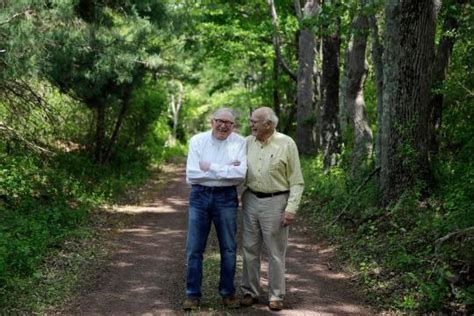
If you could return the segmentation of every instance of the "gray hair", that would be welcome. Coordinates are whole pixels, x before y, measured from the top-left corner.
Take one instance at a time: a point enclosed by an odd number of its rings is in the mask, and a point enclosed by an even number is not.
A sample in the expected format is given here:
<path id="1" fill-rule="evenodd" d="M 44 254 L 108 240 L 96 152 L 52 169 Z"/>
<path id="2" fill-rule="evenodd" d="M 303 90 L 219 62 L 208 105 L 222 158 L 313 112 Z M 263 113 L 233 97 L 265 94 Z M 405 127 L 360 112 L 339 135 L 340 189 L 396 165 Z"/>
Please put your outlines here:
<path id="1" fill-rule="evenodd" d="M 212 119 L 216 118 L 218 116 L 223 113 L 226 113 L 231 115 L 234 120 L 236 120 L 236 114 L 234 110 L 226 107 L 222 107 L 213 112 L 213 114 L 211 116 Z"/>

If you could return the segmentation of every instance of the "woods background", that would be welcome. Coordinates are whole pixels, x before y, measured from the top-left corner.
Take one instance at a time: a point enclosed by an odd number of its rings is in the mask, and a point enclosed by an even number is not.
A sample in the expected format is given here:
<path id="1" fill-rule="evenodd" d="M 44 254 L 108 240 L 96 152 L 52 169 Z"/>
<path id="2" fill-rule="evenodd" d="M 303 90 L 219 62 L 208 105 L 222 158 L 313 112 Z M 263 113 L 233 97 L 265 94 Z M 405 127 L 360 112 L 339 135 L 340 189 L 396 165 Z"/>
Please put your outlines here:
<path id="1" fill-rule="evenodd" d="M 2 1 L 0 8 L 0 311 L 38 312 L 57 301 L 31 300 L 37 294 L 33 289 L 47 278 L 42 269 L 46 257 L 59 253 L 67 240 L 92 238 L 96 219 L 91 211 L 106 203 L 114 203 L 127 188 L 142 185 L 152 171 L 173 157 L 185 154 L 188 137 L 208 128 L 208 116 L 216 107 L 231 106 L 240 114 L 238 129 L 243 136 L 248 134 L 247 120 L 251 110 L 263 105 L 271 106 L 280 118 L 279 130 L 295 138 L 302 158 L 306 183 L 305 202 L 300 213 L 319 233 L 338 245 L 341 257 L 351 269 L 375 306 L 381 309 L 403 312 L 471 313 L 474 303 L 474 228 L 473 104 L 474 10 L 469 1 L 449 0 L 189 1 L 76 0 Z"/>

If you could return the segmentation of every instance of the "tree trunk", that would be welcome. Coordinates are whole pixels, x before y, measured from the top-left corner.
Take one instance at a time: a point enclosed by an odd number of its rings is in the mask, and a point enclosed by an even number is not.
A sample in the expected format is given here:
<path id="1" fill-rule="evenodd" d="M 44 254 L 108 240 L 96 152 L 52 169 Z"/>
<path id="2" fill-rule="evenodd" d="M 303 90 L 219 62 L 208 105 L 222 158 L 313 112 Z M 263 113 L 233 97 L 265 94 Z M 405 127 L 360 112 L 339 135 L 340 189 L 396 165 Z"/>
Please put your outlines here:
<path id="1" fill-rule="evenodd" d="M 380 167 L 381 154 L 382 124 L 383 102 L 383 46 L 380 40 L 378 26 L 377 21 L 374 14 L 368 16 L 369 24 L 371 32 L 372 44 L 372 58 L 375 70 L 376 93 L 377 99 L 377 129 L 375 145 L 375 163 L 376 167 Z"/>
<path id="2" fill-rule="evenodd" d="M 451 57 L 455 41 L 455 38 L 452 34 L 458 29 L 458 23 L 456 15 L 449 9 L 450 14 L 446 17 L 443 26 L 443 35 L 440 39 L 436 55 L 433 71 L 433 77 L 432 88 L 433 94 L 431 98 L 429 106 L 431 113 L 430 157 L 437 154 L 439 145 L 438 142 L 438 132 L 441 126 L 444 95 L 436 91 L 442 84 L 446 77 L 447 71 Z M 457 13 L 462 10 L 466 0 L 457 0 L 459 11 Z"/>
<path id="3" fill-rule="evenodd" d="M 284 60 L 281 51 L 279 35 L 279 28 L 278 17 L 275 6 L 273 0 L 267 0 L 272 18 L 273 30 L 273 45 L 276 57 L 283 69 L 293 80 L 297 81 L 297 76 L 294 71 L 290 68 Z"/>
<path id="4" fill-rule="evenodd" d="M 94 106 L 96 122 L 95 145 L 94 160 L 99 163 L 103 163 L 104 153 L 105 130 L 105 106 L 100 101 Z"/>
<path id="5" fill-rule="evenodd" d="M 315 132 L 316 115 L 315 114 L 314 100 L 315 94 L 314 95 L 315 51 L 315 36 L 309 26 L 303 26 L 300 30 L 298 42 L 298 62 L 297 85 L 297 112 L 296 141 L 300 154 L 306 155 L 315 153 L 317 149 L 317 142 Z M 307 0 L 303 9 L 301 9 L 299 0 L 294 0 L 295 10 L 299 21 L 303 25 L 304 20 L 313 18 L 320 13 L 320 7 L 316 0 Z"/>
<path id="6" fill-rule="evenodd" d="M 313 71 L 315 54 L 314 50 L 315 36 L 309 28 L 305 28 L 300 31 L 299 46 L 297 93 L 297 118 L 296 141 L 300 154 L 306 155 L 314 153 L 316 148 L 313 133 L 313 129 L 315 122 L 315 116 L 313 103 L 314 99 L 314 90 Z"/>
<path id="7" fill-rule="evenodd" d="M 440 0 L 391 0 L 385 5 L 386 21 L 384 65 L 384 96 L 383 100 L 384 108 L 383 114 L 380 188 L 382 192 L 382 205 L 386 205 L 397 200 L 403 192 L 414 187 L 417 180 L 427 180 L 431 176 L 428 156 L 429 140 L 430 116 L 429 106 L 432 72 L 434 57 L 434 42 L 437 17 L 440 5 Z"/>
<path id="8" fill-rule="evenodd" d="M 365 109 L 365 104 L 363 91 L 364 85 L 368 70 L 368 66 L 365 58 L 368 32 L 368 17 L 361 13 L 354 18 L 352 36 L 346 55 L 347 75 L 346 99 L 349 118 L 353 134 L 353 141 L 351 169 L 351 173 L 353 177 L 359 176 L 372 152 L 372 142 L 373 138 Z"/>
<path id="9" fill-rule="evenodd" d="M 314 144 L 315 148 L 313 153 L 317 154 L 318 150 L 322 147 L 322 129 L 323 121 L 322 114 L 323 110 L 322 87 L 322 64 L 323 54 L 322 41 L 316 35 L 315 42 L 315 59 L 313 69 L 313 83 L 314 89 L 313 94 L 314 112 L 315 120 L 313 128 L 313 134 Z"/>
<path id="10" fill-rule="evenodd" d="M 132 91 L 132 87 L 129 87 L 124 96 L 122 102 L 122 106 L 116 121 L 116 123 L 106 151 L 105 150 L 104 157 L 103 156 L 104 162 L 108 162 L 110 158 L 112 153 L 113 147 L 117 141 L 119 133 L 126 115 L 128 108 L 129 108 Z"/>
<path id="11" fill-rule="evenodd" d="M 295 120 L 297 104 L 296 97 L 293 89 L 291 89 L 287 86 L 285 89 L 285 93 L 288 105 L 286 109 L 287 114 L 286 116 L 286 120 L 284 126 L 282 130 L 284 134 L 290 134 L 292 130 L 292 126 Z"/>
<path id="12" fill-rule="evenodd" d="M 340 153 L 340 146 L 341 138 L 338 118 L 339 112 L 339 65 L 340 45 L 339 28 L 334 34 L 323 36 L 323 53 L 321 93 L 322 96 L 321 101 L 322 105 L 321 118 L 321 139 L 324 156 L 324 167 L 326 170 L 337 164 L 336 155 Z"/>
<path id="13" fill-rule="evenodd" d="M 279 62 L 276 56 L 275 57 L 273 63 L 272 81 L 273 83 L 273 94 L 272 92 L 273 98 L 273 107 L 274 111 L 278 118 L 279 117 L 280 117 L 281 112 L 281 108 L 279 92 L 278 90 L 279 86 L 279 73 L 280 71 Z"/>
<path id="14" fill-rule="evenodd" d="M 177 95 L 175 98 L 174 91 L 171 96 L 170 108 L 172 116 L 172 120 L 173 124 L 172 133 L 170 140 L 171 145 L 175 145 L 176 143 L 177 135 L 177 131 L 179 120 L 179 113 L 182 106 L 183 101 L 184 89 L 183 85 L 180 81 L 176 81 L 178 89 L 177 91 Z"/>

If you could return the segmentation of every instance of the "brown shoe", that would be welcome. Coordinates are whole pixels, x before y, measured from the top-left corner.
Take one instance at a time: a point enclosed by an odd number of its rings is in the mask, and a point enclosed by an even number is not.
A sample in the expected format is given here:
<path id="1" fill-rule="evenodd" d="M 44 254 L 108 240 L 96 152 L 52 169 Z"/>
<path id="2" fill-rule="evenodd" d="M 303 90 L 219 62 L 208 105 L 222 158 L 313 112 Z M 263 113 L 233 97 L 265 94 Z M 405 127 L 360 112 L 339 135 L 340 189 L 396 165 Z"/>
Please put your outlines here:
<path id="1" fill-rule="evenodd" d="M 283 301 L 270 301 L 268 305 L 269 309 L 273 311 L 279 311 L 283 309 Z"/>
<path id="2" fill-rule="evenodd" d="M 222 303 L 226 308 L 235 309 L 240 307 L 240 303 L 238 299 L 234 296 L 236 295 L 231 295 L 231 296 L 223 298 L 222 301 Z"/>
<path id="3" fill-rule="evenodd" d="M 183 310 L 188 311 L 196 310 L 199 308 L 200 304 L 200 300 L 197 298 L 186 298 L 183 303 L 182 306 Z"/>
<path id="4" fill-rule="evenodd" d="M 251 297 L 253 296 L 249 294 L 245 294 L 241 300 L 240 301 L 240 305 L 248 307 L 253 305 L 254 304 L 258 302 L 258 298 L 254 297 Z"/>

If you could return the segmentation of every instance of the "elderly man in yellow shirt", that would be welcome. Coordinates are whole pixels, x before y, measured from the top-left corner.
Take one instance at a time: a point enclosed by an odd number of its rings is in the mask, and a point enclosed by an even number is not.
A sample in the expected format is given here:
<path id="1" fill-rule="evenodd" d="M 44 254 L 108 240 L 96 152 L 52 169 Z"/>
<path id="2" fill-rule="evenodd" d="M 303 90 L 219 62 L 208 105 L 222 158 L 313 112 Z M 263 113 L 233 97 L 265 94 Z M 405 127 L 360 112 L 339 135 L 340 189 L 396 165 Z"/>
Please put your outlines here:
<path id="1" fill-rule="evenodd" d="M 247 137 L 247 175 L 245 183 L 246 189 L 242 196 L 243 212 L 243 271 L 241 287 L 242 293 L 241 305 L 250 306 L 257 302 L 260 291 L 260 263 L 262 244 L 265 244 L 269 254 L 269 309 L 274 310 L 282 310 L 285 291 L 285 261 L 289 226 L 293 221 L 300 202 L 304 187 L 304 183 L 296 144 L 290 137 L 276 131 L 278 119 L 272 109 L 267 107 L 260 107 L 253 112 L 249 121 L 252 135 Z"/>

